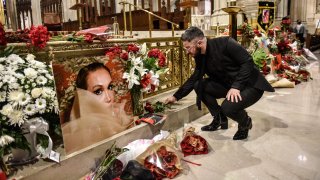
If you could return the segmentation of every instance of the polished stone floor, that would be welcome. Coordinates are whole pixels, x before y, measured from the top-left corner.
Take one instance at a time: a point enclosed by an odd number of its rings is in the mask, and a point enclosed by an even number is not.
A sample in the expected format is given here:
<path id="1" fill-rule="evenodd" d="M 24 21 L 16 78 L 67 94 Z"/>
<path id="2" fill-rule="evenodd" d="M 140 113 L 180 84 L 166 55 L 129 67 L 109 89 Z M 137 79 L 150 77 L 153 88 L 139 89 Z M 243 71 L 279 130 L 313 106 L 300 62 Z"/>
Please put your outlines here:
<path id="1" fill-rule="evenodd" d="M 226 130 L 220 130 L 213 132 L 201 132 L 199 127 L 211 123 L 212 117 L 208 114 L 193 122 L 192 125 L 198 129 L 199 134 L 207 140 L 211 149 L 210 153 L 206 155 L 189 156 L 184 159 L 201 164 L 201 166 L 188 164 L 189 169 L 175 179 L 182 180 L 204 180 L 227 179 L 243 180 L 254 179 L 279 179 L 284 180 L 307 179 L 320 179 L 320 72 L 319 61 L 312 61 L 308 67 L 312 73 L 313 80 L 299 84 L 294 88 L 278 88 L 275 93 L 265 93 L 259 102 L 247 109 L 249 114 L 253 120 L 253 127 L 247 140 L 239 141 L 231 140 L 237 129 L 237 124 L 233 121 L 229 119 L 229 128 Z M 177 133 L 182 135 L 182 129 L 178 129 Z"/>

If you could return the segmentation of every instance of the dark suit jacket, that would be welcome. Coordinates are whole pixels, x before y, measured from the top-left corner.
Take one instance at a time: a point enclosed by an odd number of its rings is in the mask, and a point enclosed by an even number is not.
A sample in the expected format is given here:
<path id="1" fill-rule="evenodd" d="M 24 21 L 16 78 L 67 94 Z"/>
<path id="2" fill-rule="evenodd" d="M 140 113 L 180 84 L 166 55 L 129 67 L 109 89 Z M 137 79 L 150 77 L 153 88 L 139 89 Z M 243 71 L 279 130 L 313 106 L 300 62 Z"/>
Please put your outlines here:
<path id="1" fill-rule="evenodd" d="M 199 55 L 195 57 L 196 66 L 194 72 L 191 76 L 179 89 L 174 95 L 178 100 L 186 96 L 193 90 L 195 82 L 201 78 L 205 73 L 209 78 L 223 85 L 227 88 L 233 88 L 238 89 L 241 91 L 247 87 L 254 87 L 266 91 L 274 92 L 274 90 L 257 68 L 254 63 L 251 55 L 238 43 L 233 39 L 229 37 L 218 37 L 220 38 L 208 39 L 207 42 L 206 55 Z"/>

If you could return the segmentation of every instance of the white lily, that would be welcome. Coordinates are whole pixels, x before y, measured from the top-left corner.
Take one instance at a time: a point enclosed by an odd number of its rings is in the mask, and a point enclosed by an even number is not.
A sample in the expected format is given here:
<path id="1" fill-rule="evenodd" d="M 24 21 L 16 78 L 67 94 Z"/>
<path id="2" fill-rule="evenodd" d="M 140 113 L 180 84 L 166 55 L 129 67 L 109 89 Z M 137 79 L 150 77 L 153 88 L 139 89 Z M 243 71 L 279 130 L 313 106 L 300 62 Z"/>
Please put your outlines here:
<path id="1" fill-rule="evenodd" d="M 142 54 L 146 54 L 147 49 L 146 44 L 147 43 L 143 43 L 141 47 L 140 52 Z"/>
<path id="2" fill-rule="evenodd" d="M 125 72 L 123 75 L 123 79 L 127 79 L 127 81 L 129 84 L 128 83 L 128 88 L 130 89 L 132 88 L 134 84 L 139 85 L 140 85 L 139 78 L 135 73 L 135 68 L 131 68 L 129 73 Z"/>

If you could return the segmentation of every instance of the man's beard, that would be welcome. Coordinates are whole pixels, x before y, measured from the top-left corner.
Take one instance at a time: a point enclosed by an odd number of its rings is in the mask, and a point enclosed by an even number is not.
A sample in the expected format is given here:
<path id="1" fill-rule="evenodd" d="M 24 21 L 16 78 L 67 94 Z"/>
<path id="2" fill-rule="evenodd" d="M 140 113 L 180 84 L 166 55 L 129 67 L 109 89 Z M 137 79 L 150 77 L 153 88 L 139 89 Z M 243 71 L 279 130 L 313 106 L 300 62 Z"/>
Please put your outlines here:
<path id="1" fill-rule="evenodd" d="M 196 50 L 194 56 L 194 57 L 199 56 L 201 53 L 201 48 L 197 47 L 196 46 Z"/>

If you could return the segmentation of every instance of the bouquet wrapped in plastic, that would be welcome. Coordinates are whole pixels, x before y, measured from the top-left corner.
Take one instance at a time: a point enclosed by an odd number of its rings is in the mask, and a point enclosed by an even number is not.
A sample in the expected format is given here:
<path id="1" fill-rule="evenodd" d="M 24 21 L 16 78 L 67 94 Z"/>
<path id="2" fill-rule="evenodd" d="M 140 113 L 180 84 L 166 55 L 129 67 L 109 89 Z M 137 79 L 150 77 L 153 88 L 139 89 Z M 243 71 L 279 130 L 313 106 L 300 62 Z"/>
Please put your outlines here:
<path id="1" fill-rule="evenodd" d="M 207 142 L 204 138 L 200 136 L 195 133 L 195 128 L 191 127 L 188 127 L 184 133 L 184 137 L 180 144 L 182 152 L 184 153 L 184 156 L 194 155 L 203 154 L 207 154 L 208 152 L 208 147 Z"/>
<path id="2" fill-rule="evenodd" d="M 137 161 L 142 164 L 148 169 L 152 172 L 156 179 L 170 178 L 174 178 L 176 175 L 180 173 L 182 169 L 181 164 L 180 158 L 177 151 L 174 146 L 176 141 L 176 136 L 174 133 L 173 135 L 169 137 L 169 138 L 155 143 L 148 147 L 146 151 L 137 157 Z"/>

